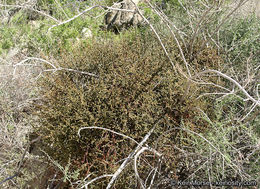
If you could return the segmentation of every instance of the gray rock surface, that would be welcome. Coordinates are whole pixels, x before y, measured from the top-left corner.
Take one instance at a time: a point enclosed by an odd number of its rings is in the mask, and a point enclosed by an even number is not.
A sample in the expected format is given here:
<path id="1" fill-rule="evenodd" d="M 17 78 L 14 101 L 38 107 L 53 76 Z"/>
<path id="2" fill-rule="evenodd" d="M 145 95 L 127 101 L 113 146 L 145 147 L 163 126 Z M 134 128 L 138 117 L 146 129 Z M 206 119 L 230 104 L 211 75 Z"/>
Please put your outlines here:
<path id="1" fill-rule="evenodd" d="M 139 14 L 136 12 L 129 12 L 117 10 L 110 10 L 105 16 L 105 24 L 106 29 L 117 33 L 121 31 L 122 29 L 131 27 L 132 26 L 139 26 L 143 24 L 143 19 L 140 14 Z M 111 7 L 118 9 L 136 10 L 136 7 L 140 0 L 132 0 L 134 1 L 128 0 L 123 0 L 120 2 L 116 3 Z"/>

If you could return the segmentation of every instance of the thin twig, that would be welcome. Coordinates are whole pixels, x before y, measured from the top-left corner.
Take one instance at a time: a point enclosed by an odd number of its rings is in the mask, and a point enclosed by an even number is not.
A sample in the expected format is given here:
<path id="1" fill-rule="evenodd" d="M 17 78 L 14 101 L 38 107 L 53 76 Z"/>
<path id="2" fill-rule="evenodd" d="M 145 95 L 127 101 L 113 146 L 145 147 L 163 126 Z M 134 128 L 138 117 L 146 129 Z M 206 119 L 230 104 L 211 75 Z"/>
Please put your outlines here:
<path id="1" fill-rule="evenodd" d="M 154 8 L 152 4 L 148 1 L 149 6 L 150 6 L 154 11 L 164 22 L 168 28 L 170 32 L 174 38 L 175 42 L 176 42 L 181 55 L 182 59 L 185 64 L 189 77 L 191 77 L 191 74 L 189 68 L 188 63 L 185 57 L 182 49 L 180 43 L 175 34 L 171 28 L 169 24 L 169 21 L 166 19 L 165 18 L 166 16 L 162 14 Z M 187 78 L 186 74 L 184 74 L 184 73 L 181 69 L 179 65 L 177 63 L 176 68 L 179 72 L 180 73 L 185 77 Z M 170 57 L 167 58 L 171 61 Z M 160 43 L 163 43 L 160 41 L 159 39 Z M 176 30 L 176 27 L 175 28 Z"/>
<path id="2" fill-rule="evenodd" d="M 93 77 L 99 78 L 99 76 L 95 74 L 88 72 L 76 70 L 68 68 L 58 67 L 56 66 L 52 63 L 48 61 L 41 58 L 33 57 L 29 57 L 25 59 L 14 65 L 14 68 L 13 75 L 15 75 L 17 65 L 18 66 L 26 65 L 24 63 L 31 60 L 35 60 L 38 61 L 43 62 L 51 66 L 52 68 L 53 69 L 44 70 L 46 71 L 50 71 L 54 72 L 59 71 L 68 71 L 82 74 L 87 75 Z"/>
<path id="3" fill-rule="evenodd" d="M 32 8 L 28 6 L 14 5 L 8 5 L 0 4 L 0 7 L 7 7 L 16 8 L 27 9 L 38 13 L 48 18 L 51 18 L 49 19 L 56 21 L 54 22 L 60 23 L 60 21 L 53 17 L 48 14 L 46 14 L 46 13 Z"/>
<path id="4" fill-rule="evenodd" d="M 105 128 L 101 127 L 92 126 L 90 127 L 84 127 L 79 129 L 78 132 L 79 137 L 80 137 L 80 133 L 82 130 L 89 129 L 98 129 L 107 131 L 111 132 L 120 136 L 122 136 L 129 139 L 137 144 L 138 144 L 138 142 L 132 138 L 128 136 L 121 133 L 119 133 L 110 129 Z"/>
<path id="5" fill-rule="evenodd" d="M 165 54 L 169 60 L 175 72 L 177 72 L 176 68 L 166 48 L 161 39 L 159 35 L 153 26 L 149 21 L 142 13 L 138 7 L 133 1 L 134 0 L 131 0 L 135 5 L 137 12 L 149 26 L 156 36 L 161 46 L 162 47 Z"/>
<path id="6" fill-rule="evenodd" d="M 110 174 L 106 174 L 108 175 L 102 175 L 93 179 L 89 181 L 85 184 L 84 185 L 84 186 L 80 188 L 83 188 L 88 189 L 88 185 L 100 179 L 108 177 L 112 177 L 114 175 Z"/>
<path id="7" fill-rule="evenodd" d="M 259 98 L 258 100 L 255 99 L 250 95 L 248 93 L 237 81 L 225 74 L 219 71 L 215 70 L 206 70 L 197 74 L 199 75 L 207 73 L 215 73 L 221 76 L 230 81 L 234 84 L 245 94 L 247 98 L 251 100 L 252 102 L 258 104 L 256 105 L 260 106 L 260 102 Z"/>
<path id="8" fill-rule="evenodd" d="M 145 151 L 150 151 L 154 153 L 158 156 L 160 157 L 163 155 L 161 154 L 156 152 L 151 150 L 151 149 L 146 147 L 142 147 L 136 154 L 134 157 L 134 168 L 135 174 L 140 183 L 141 187 L 144 189 L 145 189 L 145 186 L 142 180 L 139 175 L 137 165 L 137 158 Z"/>
<path id="9" fill-rule="evenodd" d="M 20 161 L 19 161 L 17 169 L 15 173 L 13 174 L 15 175 L 10 176 L 2 181 L 1 180 L 0 185 L 8 181 L 9 180 L 14 179 L 12 178 L 16 178 L 15 177 L 20 175 L 20 173 L 24 160 L 26 154 L 30 146 L 34 143 L 41 139 L 41 136 L 40 136 L 35 139 L 29 142 L 24 150 L 23 154 Z"/>
<path id="10" fill-rule="evenodd" d="M 115 181 L 121 173 L 125 168 L 128 163 L 142 147 L 144 144 L 148 139 L 153 132 L 155 128 L 157 123 L 159 120 L 154 124 L 154 125 L 152 129 L 149 131 L 138 145 L 133 152 L 130 153 L 126 159 L 117 170 L 114 174 L 112 178 L 108 184 L 106 188 L 106 189 L 110 189 L 113 185 Z"/>
<path id="11" fill-rule="evenodd" d="M 135 12 L 134 10 L 124 9 L 120 9 L 112 7 L 110 7 L 99 5 L 94 5 L 96 6 L 89 7 L 83 11 L 71 18 L 58 24 L 54 25 L 53 25 L 48 29 L 47 33 L 51 31 L 50 30 L 54 28 L 55 27 L 68 23 L 72 21 L 81 16 L 87 12 L 88 12 L 93 9 L 97 8 L 101 8 L 105 9 L 114 10 L 128 12 L 136 13 Z"/>

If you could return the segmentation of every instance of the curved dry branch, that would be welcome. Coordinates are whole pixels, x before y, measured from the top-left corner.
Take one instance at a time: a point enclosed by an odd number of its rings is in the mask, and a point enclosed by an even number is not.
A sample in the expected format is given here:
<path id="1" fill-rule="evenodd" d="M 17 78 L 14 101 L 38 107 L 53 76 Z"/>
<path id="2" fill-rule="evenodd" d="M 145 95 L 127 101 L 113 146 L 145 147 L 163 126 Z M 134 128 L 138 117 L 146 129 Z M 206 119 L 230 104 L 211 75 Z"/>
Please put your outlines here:
<path id="1" fill-rule="evenodd" d="M 160 157 L 163 155 L 155 151 L 150 149 L 151 148 L 145 147 L 143 147 L 135 154 L 134 159 L 134 168 L 135 174 L 137 178 L 138 179 L 140 184 L 143 189 L 145 189 L 145 187 L 144 183 L 140 177 L 138 172 L 137 163 L 137 158 L 145 151 L 150 151 L 154 153 L 158 156 Z M 154 178 L 156 173 L 155 171 Z M 152 185 L 152 182 L 151 183 Z"/>
<path id="2" fill-rule="evenodd" d="M 113 175 L 112 179 L 111 179 L 106 188 L 106 189 L 110 189 L 113 185 L 114 183 L 121 173 L 125 168 L 130 160 L 131 160 L 142 147 L 147 140 L 148 140 L 150 136 L 153 132 L 156 126 L 156 122 L 152 129 L 148 132 L 142 140 L 137 146 L 134 151 L 130 153 L 126 159 L 117 170 Z"/>
<path id="3" fill-rule="evenodd" d="M 215 73 L 220 76 L 228 80 L 238 87 L 246 96 L 247 98 L 257 105 L 260 106 L 260 99 L 257 99 L 257 100 L 250 95 L 248 93 L 242 85 L 241 85 L 235 80 L 229 76 L 219 71 L 215 70 L 205 70 L 205 71 L 198 73 L 197 77 L 199 75 L 201 75 L 207 73 Z"/>
<path id="4" fill-rule="evenodd" d="M 50 30 L 61 25 L 68 23 L 72 21 L 86 13 L 93 9 L 98 8 L 108 9 L 111 10 L 115 10 L 127 12 L 132 12 L 132 13 L 136 12 L 134 10 L 122 9 L 121 9 L 110 7 L 100 5 L 96 5 L 94 6 L 88 7 L 88 8 L 78 14 L 73 17 L 69 19 L 59 23 L 55 25 L 53 25 L 48 29 L 47 33 L 51 31 Z"/>
<path id="5" fill-rule="evenodd" d="M 149 131 L 140 143 L 137 142 L 137 141 L 130 137 L 121 133 L 116 132 L 110 129 L 99 127 L 94 126 L 88 127 L 84 127 L 79 129 L 78 132 L 79 137 L 82 130 L 89 129 L 98 129 L 108 131 L 118 135 L 129 139 L 137 144 L 138 144 L 134 151 L 129 154 L 129 155 L 117 170 L 112 176 L 112 178 L 107 186 L 107 189 L 111 188 L 113 184 L 120 174 L 125 168 L 128 164 L 130 160 L 134 158 L 135 172 L 138 179 L 139 177 L 140 178 L 138 173 L 136 164 L 136 160 L 139 155 L 145 151 L 149 151 L 154 153 L 155 154 L 160 157 L 162 156 L 162 154 L 153 149 L 146 145 L 146 147 L 142 147 L 144 144 L 148 139 L 154 130 L 156 125 L 156 123 L 153 128 Z M 98 179 L 103 178 L 102 176 L 94 179 L 90 182 L 89 181 L 87 185 L 88 185 Z M 142 184 L 141 180 L 139 179 L 140 183 Z"/>
<path id="6" fill-rule="evenodd" d="M 110 174 L 106 174 L 108 175 L 102 175 L 91 180 L 86 183 L 85 183 L 83 187 L 80 188 L 82 189 L 83 188 L 88 189 L 88 185 L 89 185 L 94 182 L 100 179 L 108 177 L 112 177 L 114 175 Z"/>
<path id="7" fill-rule="evenodd" d="M 40 11 L 30 7 L 31 6 L 27 6 L 23 5 L 25 6 L 19 5 L 10 5 L 0 4 L 0 7 L 4 7 L 17 8 L 25 9 L 33 11 L 46 17 L 50 19 L 56 21 L 54 22 L 60 23 L 60 21 L 46 13 L 42 11 Z"/>
<path id="8" fill-rule="evenodd" d="M 191 75 L 188 63 L 186 59 L 182 48 L 181 47 L 179 40 L 178 41 L 177 37 L 172 29 L 169 24 L 170 22 L 167 18 L 166 20 L 166 15 L 157 11 L 155 7 L 148 1 L 149 6 L 150 6 L 155 13 L 161 18 L 168 28 L 174 39 L 177 45 L 181 55 L 183 62 L 184 62 L 189 76 L 188 76 L 184 73 L 179 65 L 179 64 L 176 63 L 176 68 L 179 72 L 181 74 L 186 78 L 191 77 Z M 168 54 L 168 53 L 161 40 L 160 39 L 160 38 L 156 31 L 153 30 L 159 40 L 159 41 L 165 52 L 167 56 L 171 63 L 171 61 L 172 61 Z M 177 29 L 175 25 L 174 24 L 174 28 Z M 173 66 L 175 69 L 174 65 Z"/>
<path id="9" fill-rule="evenodd" d="M 79 129 L 78 131 L 78 135 L 80 138 L 80 133 L 82 130 L 89 129 L 98 129 L 108 131 L 120 136 L 124 137 L 129 139 L 137 144 L 138 144 L 138 142 L 132 138 L 128 136 L 121 133 L 119 133 L 110 129 L 105 128 L 101 127 L 92 126 L 90 127 L 84 127 Z"/>
<path id="10" fill-rule="evenodd" d="M 76 70 L 68 68 L 58 67 L 56 66 L 52 63 L 44 59 L 35 57 L 27 57 L 27 58 L 14 65 L 14 68 L 13 75 L 15 75 L 17 65 L 18 66 L 25 66 L 27 65 L 34 66 L 36 65 L 29 64 L 25 64 L 25 62 L 32 60 L 34 60 L 45 63 L 51 66 L 53 68 L 45 70 L 43 71 L 47 72 L 51 72 L 50 71 L 54 72 L 59 71 L 68 71 L 77 73 L 87 75 L 92 77 L 99 78 L 99 76 L 95 74 L 88 72 Z"/>
<path id="11" fill-rule="evenodd" d="M 167 50 L 160 37 L 158 33 L 153 26 L 149 21 L 142 13 L 138 7 L 133 1 L 134 0 L 131 0 L 135 5 L 137 12 L 149 26 L 156 36 L 165 54 L 169 60 L 175 72 L 177 72 L 175 65 L 170 57 L 170 56 Z"/>

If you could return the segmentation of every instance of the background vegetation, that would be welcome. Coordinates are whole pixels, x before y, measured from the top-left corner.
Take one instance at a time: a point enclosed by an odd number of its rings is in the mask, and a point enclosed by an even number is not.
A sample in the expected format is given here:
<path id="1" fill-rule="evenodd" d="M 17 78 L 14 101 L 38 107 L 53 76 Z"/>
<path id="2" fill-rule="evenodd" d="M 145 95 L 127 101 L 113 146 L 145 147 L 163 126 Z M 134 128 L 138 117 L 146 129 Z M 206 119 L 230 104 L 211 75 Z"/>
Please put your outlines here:
<path id="1" fill-rule="evenodd" d="M 111 6 L 114 1 L 64 1 L 60 0 L 14 1 L 1 1 L 0 50 L 0 167 L 0 182 L 2 188 L 106 188 L 111 183 L 111 179 L 119 172 L 111 187 L 116 188 L 170 188 L 174 181 L 209 181 L 215 188 L 214 181 L 251 181 L 251 188 L 260 181 L 260 152 L 260 118 L 259 114 L 260 46 L 260 26 L 259 19 L 254 12 L 242 13 L 251 1 L 241 0 L 234 3 L 230 1 L 152 1 L 139 3 L 142 15 L 147 18 L 147 25 L 122 31 L 119 35 L 102 30 L 103 17 L 108 8 L 97 7 L 76 18 L 83 11 L 94 5 Z"/>

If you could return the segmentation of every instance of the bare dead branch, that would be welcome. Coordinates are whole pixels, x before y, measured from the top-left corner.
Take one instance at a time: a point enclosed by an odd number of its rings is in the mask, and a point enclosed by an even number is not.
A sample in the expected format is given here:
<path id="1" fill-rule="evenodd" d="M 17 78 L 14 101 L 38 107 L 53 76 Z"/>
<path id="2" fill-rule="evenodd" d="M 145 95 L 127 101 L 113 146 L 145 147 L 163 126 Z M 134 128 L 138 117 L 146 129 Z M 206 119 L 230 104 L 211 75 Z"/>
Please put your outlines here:
<path id="1" fill-rule="evenodd" d="M 16 69 L 17 66 L 28 65 L 28 64 L 24 64 L 26 62 L 32 60 L 34 60 L 45 63 L 51 66 L 53 68 L 51 69 L 43 70 L 47 72 L 51 71 L 53 72 L 60 71 L 68 71 L 82 74 L 97 78 L 99 78 L 99 76 L 95 74 L 83 71 L 76 70 L 68 68 L 58 67 L 56 66 L 52 63 L 48 61 L 41 58 L 33 57 L 29 57 L 25 59 L 14 65 L 14 68 L 13 75 L 15 75 Z M 33 64 L 29 64 L 30 65 L 31 65 Z"/>
<path id="2" fill-rule="evenodd" d="M 79 137 L 80 137 L 80 133 L 82 130 L 89 129 L 98 129 L 108 131 L 120 136 L 124 137 L 129 139 L 135 143 L 138 144 L 138 142 L 132 138 L 128 136 L 121 133 L 119 133 L 110 129 L 105 128 L 101 127 L 92 126 L 90 127 L 84 127 L 79 129 L 78 132 Z"/>
<path id="3" fill-rule="evenodd" d="M 169 60 L 175 72 L 177 72 L 176 68 L 169 54 L 158 33 L 153 26 L 149 21 L 142 13 L 138 7 L 133 1 L 134 0 L 131 0 L 135 5 L 137 12 L 149 26 L 156 36 L 165 54 Z"/>
<path id="4" fill-rule="evenodd" d="M 182 59 L 185 64 L 189 77 L 191 77 L 191 75 L 188 63 L 184 55 L 183 50 L 178 39 L 177 38 L 175 34 L 171 28 L 169 24 L 169 20 L 165 18 L 167 17 L 166 16 L 155 9 L 152 4 L 148 1 L 149 6 L 150 6 L 155 13 L 162 19 L 168 28 L 174 38 L 175 42 L 176 42 L 181 55 Z M 176 62 L 176 68 L 179 72 L 181 74 L 185 77 L 188 78 L 188 77 L 182 70 L 180 66 Z M 156 31 L 154 31 L 154 32 L 159 40 L 163 49 L 165 49 L 164 52 L 165 50 L 168 55 L 168 53 L 163 45 L 161 40 L 160 39 L 160 38 Z M 169 55 L 167 56 L 169 60 L 171 61 L 171 59 L 172 58 L 168 57 Z M 175 25 L 174 27 L 176 28 Z"/>
<path id="5" fill-rule="evenodd" d="M 199 73 L 198 75 L 201 75 L 207 73 L 215 73 L 219 75 L 228 80 L 234 84 L 245 94 L 247 98 L 257 105 L 260 106 L 260 99 L 255 100 L 257 99 L 255 99 L 250 95 L 248 93 L 238 82 L 229 76 L 219 71 L 215 70 L 206 70 L 204 71 Z"/>
<path id="6" fill-rule="evenodd" d="M 10 5 L 0 4 L 0 7 L 5 7 L 18 8 L 30 10 L 42 15 L 50 19 L 56 21 L 54 22 L 60 23 L 60 21 L 46 13 L 42 11 L 37 10 L 29 6 L 23 5 L 24 6 L 18 5 Z"/>
<path id="7" fill-rule="evenodd" d="M 157 123 L 156 123 L 155 123 L 153 127 L 145 136 L 142 140 L 134 150 L 134 151 L 130 153 L 126 159 L 117 170 L 114 174 L 112 178 L 108 184 L 106 188 L 106 189 L 110 189 L 113 185 L 115 181 L 121 173 L 125 168 L 128 163 L 142 147 L 147 140 L 148 140 L 150 136 L 153 132 L 155 128 Z M 158 122 L 160 120 L 156 121 Z"/>
<path id="8" fill-rule="evenodd" d="M 98 8 L 108 9 L 111 10 L 115 10 L 127 12 L 131 12 L 133 13 L 136 11 L 132 10 L 124 9 L 120 9 L 112 7 L 109 7 L 100 5 L 96 5 L 94 6 L 88 7 L 88 8 L 78 14 L 71 18 L 55 25 L 53 25 L 48 29 L 47 33 L 52 29 L 55 27 L 57 27 L 64 24 L 68 23 L 72 21 L 86 13 L 93 9 Z"/>
<path id="9" fill-rule="evenodd" d="M 145 151 L 150 151 L 154 153 L 159 157 L 160 157 L 163 155 L 155 151 L 150 149 L 151 148 L 143 147 L 135 154 L 134 159 L 134 168 L 135 174 L 142 188 L 145 189 L 145 186 L 142 180 L 139 175 L 137 165 L 137 158 Z M 155 173 L 156 175 L 156 172 Z"/>
<path id="10" fill-rule="evenodd" d="M 88 185 L 89 185 L 94 182 L 100 179 L 108 177 L 112 177 L 114 175 L 110 174 L 106 174 L 108 175 L 102 175 L 93 179 L 89 181 L 85 184 L 84 185 L 84 186 L 80 188 L 83 188 L 88 189 Z"/>

